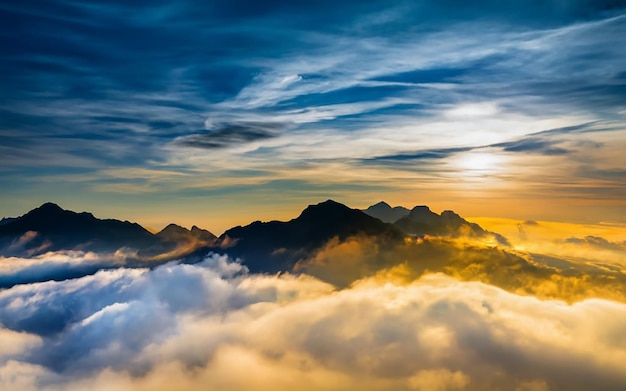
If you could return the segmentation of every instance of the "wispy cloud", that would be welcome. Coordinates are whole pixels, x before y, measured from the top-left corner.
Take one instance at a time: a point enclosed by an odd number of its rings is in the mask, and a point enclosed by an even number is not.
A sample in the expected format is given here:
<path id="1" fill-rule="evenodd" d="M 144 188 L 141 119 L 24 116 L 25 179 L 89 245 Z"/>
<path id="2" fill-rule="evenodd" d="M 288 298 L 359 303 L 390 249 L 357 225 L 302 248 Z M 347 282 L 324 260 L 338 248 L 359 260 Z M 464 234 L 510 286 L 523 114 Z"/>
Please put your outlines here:
<path id="1" fill-rule="evenodd" d="M 210 149 L 222 148 L 237 144 L 252 142 L 277 137 L 279 131 L 283 129 L 286 125 L 279 123 L 273 123 L 244 122 L 238 123 L 221 124 L 212 129 L 208 129 L 207 132 L 193 135 L 183 136 L 175 139 L 174 143 L 179 145 L 186 146 Z"/>
<path id="2" fill-rule="evenodd" d="M 329 176 L 315 176 L 341 166 L 342 181 L 352 187 L 396 177 L 395 189 L 405 189 L 404 179 L 447 187 L 435 178 L 448 178 L 455 149 L 499 144 L 505 151 L 524 156 L 549 155 L 558 166 L 574 166 L 578 142 L 604 143 L 595 133 L 562 132 L 558 139 L 531 134 L 550 129 L 565 128 L 599 120 L 613 123 L 613 133 L 623 134 L 623 85 L 626 57 L 620 49 L 626 23 L 620 4 L 577 2 L 548 2 L 532 6 L 510 1 L 487 9 L 467 7 L 460 3 L 445 9 L 433 2 L 401 2 L 391 6 L 386 2 L 332 4 L 324 1 L 314 7 L 276 2 L 261 9 L 248 3 L 202 5 L 183 2 L 172 5 L 143 5 L 51 3 L 36 9 L 19 5 L 3 6 L 7 22 L 1 36 L 8 42 L 1 75 L 0 107 L 1 175 L 14 184 L 12 194 L 41 193 L 29 178 L 41 176 L 38 171 L 43 165 L 58 178 L 66 177 L 74 191 L 95 196 L 98 189 L 146 194 L 164 190 L 174 193 L 215 181 L 248 183 L 260 180 L 255 174 L 245 179 L 230 172 L 265 172 L 264 182 L 292 179 L 294 167 L 316 182 L 327 182 Z M 197 181 L 129 183 L 99 177 L 102 168 L 159 170 L 165 168 L 193 174 Z M 436 156 L 441 160 L 419 178 L 402 156 L 412 155 L 423 161 Z M 613 170 L 624 165 L 621 157 L 611 165 L 587 162 L 587 173 Z M 510 187 L 531 186 L 514 170 L 506 176 Z M 384 160 L 385 168 L 363 167 L 362 161 Z M 71 177 L 92 175 L 82 188 Z M 346 188 L 342 193 L 358 200 L 359 195 Z M 573 181 L 573 169 L 561 172 Z M 553 179 L 547 186 L 557 190 Z M 606 189 L 599 185 L 598 196 Z"/>

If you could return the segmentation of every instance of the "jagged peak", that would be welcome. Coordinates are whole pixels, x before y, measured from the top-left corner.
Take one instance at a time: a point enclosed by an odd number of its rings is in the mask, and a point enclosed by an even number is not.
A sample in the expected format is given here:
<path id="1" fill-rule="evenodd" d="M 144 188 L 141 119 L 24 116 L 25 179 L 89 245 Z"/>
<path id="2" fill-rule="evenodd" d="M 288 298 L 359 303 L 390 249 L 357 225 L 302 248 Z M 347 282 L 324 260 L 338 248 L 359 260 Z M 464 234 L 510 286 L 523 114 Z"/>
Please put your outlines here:
<path id="1" fill-rule="evenodd" d="M 368 209 L 371 208 L 386 208 L 391 209 L 391 205 L 384 201 L 381 201 L 375 204 L 370 206 Z"/>

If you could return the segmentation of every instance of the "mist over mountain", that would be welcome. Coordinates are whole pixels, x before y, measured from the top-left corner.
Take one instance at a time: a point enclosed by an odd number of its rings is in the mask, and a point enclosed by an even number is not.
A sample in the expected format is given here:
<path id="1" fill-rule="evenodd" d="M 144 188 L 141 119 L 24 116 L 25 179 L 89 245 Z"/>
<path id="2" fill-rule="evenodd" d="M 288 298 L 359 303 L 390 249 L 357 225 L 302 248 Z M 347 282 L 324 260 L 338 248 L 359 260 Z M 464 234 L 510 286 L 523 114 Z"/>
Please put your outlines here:
<path id="1" fill-rule="evenodd" d="M 471 237 L 480 238 L 493 237 L 500 245 L 509 245 L 508 240 L 501 235 L 485 230 L 477 224 L 469 222 L 451 210 L 445 210 L 440 215 L 431 211 L 427 206 L 421 205 L 413 208 L 408 215 L 395 222 L 394 225 L 408 234 L 415 235 L 422 235 L 426 234 L 431 235 L 457 237 Z"/>
<path id="2" fill-rule="evenodd" d="M 123 267 L 154 267 L 170 261 L 191 264 L 202 261 L 208 253 L 224 253 L 237 260 L 248 270 L 255 273 L 293 272 L 309 274 L 339 287 L 348 286 L 357 279 L 369 277 L 389 268 L 402 267 L 407 275 L 417 278 L 425 273 L 442 272 L 467 281 L 477 280 L 515 291 L 566 299 L 587 297 L 590 291 L 603 297 L 617 298 L 626 297 L 626 285 L 616 266 L 606 266 L 607 259 L 594 263 L 551 254 L 516 251 L 503 236 L 486 230 L 451 211 L 436 214 L 426 206 L 416 206 L 396 222 L 391 224 L 332 200 L 307 206 L 297 217 L 287 221 L 256 222 L 228 229 L 219 237 L 194 225 L 190 230 L 172 223 L 154 235 L 136 223 L 109 219 L 98 219 L 88 212 L 76 213 L 48 203 L 0 226 L 0 256 L 5 262 L 0 270 L 0 289 L 27 283 L 80 278 L 102 270 Z M 577 253 L 593 245 L 596 252 L 599 239 L 583 241 L 570 239 L 557 246 L 569 245 Z M 606 246 L 604 255 L 619 257 L 614 246 Z M 373 210 L 393 210 L 387 203 L 378 203 Z M 575 291 L 560 288 L 560 283 L 578 287 Z"/>
<path id="3" fill-rule="evenodd" d="M 86 384 L 97 384 L 99 389 L 153 389 L 156 383 L 170 389 L 224 388 L 224 384 L 247 390 L 274 388 L 294 377 L 324 379 L 327 390 L 341 389 L 346 384 L 372 389 L 362 374 L 371 372 L 382 389 L 453 390 L 513 389 L 517 390 L 586 389 L 620 390 L 624 380 L 623 361 L 612 359 L 626 354 L 619 335 L 626 312 L 626 273 L 616 264 L 519 251 L 496 240 L 494 234 L 448 210 L 439 214 L 419 205 L 392 225 L 361 211 L 329 200 L 309 206 L 290 221 L 255 222 L 229 229 L 217 239 L 210 231 L 170 224 L 155 235 L 134 223 L 96 219 L 92 214 L 68 211 L 49 203 L 0 226 L 1 237 L 8 243 L 0 258 L 0 388 L 11 390 L 67 389 L 83 390 Z M 556 244 L 583 249 L 622 251 L 621 242 L 609 242 L 598 236 L 572 237 Z M 557 360 L 545 352 L 566 352 L 571 361 Z M 545 330 L 556 330 L 566 338 L 545 339 Z M 242 364 L 254 374 L 252 379 L 240 375 Z M 9 256 L 20 249 L 25 256 Z"/>
<path id="4" fill-rule="evenodd" d="M 507 246 L 511 243 L 503 236 L 497 233 L 491 232 L 484 229 L 477 224 L 469 222 L 451 210 L 445 210 L 440 215 L 431 211 L 429 207 L 425 205 L 419 205 L 414 207 L 410 210 L 401 206 L 392 207 L 387 203 L 382 201 L 367 208 L 363 212 L 384 222 L 391 223 L 397 228 L 408 235 L 417 236 L 427 235 L 436 236 L 462 237 L 485 238 L 493 238 L 498 244 Z"/>

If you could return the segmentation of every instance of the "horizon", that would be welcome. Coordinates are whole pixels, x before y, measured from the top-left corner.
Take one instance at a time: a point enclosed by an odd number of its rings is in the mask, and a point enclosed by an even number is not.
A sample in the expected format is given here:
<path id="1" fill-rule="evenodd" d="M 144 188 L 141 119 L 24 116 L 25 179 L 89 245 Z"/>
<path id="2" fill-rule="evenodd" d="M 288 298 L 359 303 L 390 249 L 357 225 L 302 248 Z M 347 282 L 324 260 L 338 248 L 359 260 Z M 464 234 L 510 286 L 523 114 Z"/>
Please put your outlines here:
<path id="1" fill-rule="evenodd" d="M 352 209 L 363 210 L 383 202 L 393 208 L 400 207 L 410 210 L 418 206 L 425 206 L 435 213 L 440 214 L 447 210 L 457 213 L 470 222 L 475 222 L 489 230 L 500 233 L 497 227 L 508 230 L 507 225 L 514 225 L 530 221 L 552 224 L 573 235 L 577 233 L 593 234 L 600 227 L 607 227 L 602 233 L 612 240 L 626 240 L 626 223 L 613 221 L 599 221 L 595 222 L 579 221 L 559 221 L 524 218 L 513 218 L 504 216 L 467 216 L 453 209 L 448 208 L 436 209 L 427 204 L 417 203 L 411 206 L 399 205 L 393 205 L 384 200 L 378 201 L 366 206 L 358 207 L 332 199 L 327 199 L 346 206 Z M 256 221 L 266 222 L 271 221 L 288 221 L 297 217 L 306 207 L 319 204 L 324 201 L 294 207 L 294 211 L 288 210 L 282 210 L 282 217 L 272 216 L 270 212 L 265 213 L 266 218 L 257 218 L 253 216 L 244 217 L 240 222 L 217 229 L 212 226 L 195 223 L 185 223 L 174 220 L 156 225 L 147 224 L 142 221 L 130 219 L 124 216 L 113 216 L 101 215 L 89 210 L 80 210 L 51 201 L 46 202 L 29 208 L 22 213 L 0 216 L 0 218 L 17 218 L 47 203 L 51 203 L 60 207 L 65 210 L 79 213 L 84 212 L 92 213 L 97 219 L 114 219 L 139 224 L 151 233 L 157 233 L 169 225 L 174 224 L 189 230 L 193 226 L 207 230 L 219 236 L 229 229 L 238 226 L 244 226 Z"/>

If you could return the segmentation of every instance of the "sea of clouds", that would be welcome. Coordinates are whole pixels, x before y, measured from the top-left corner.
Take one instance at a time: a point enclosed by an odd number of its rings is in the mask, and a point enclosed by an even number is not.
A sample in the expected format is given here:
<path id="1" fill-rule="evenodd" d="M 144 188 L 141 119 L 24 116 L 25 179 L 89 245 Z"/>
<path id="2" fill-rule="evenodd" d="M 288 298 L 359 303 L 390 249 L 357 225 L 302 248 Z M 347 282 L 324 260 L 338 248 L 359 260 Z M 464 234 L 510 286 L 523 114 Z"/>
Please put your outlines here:
<path id="1" fill-rule="evenodd" d="M 517 295 L 481 282 L 463 282 L 442 274 L 427 274 L 409 283 L 392 278 L 394 270 L 357 281 L 342 290 L 305 274 L 255 275 L 225 255 L 209 254 L 202 262 L 192 265 L 173 262 L 153 268 L 117 268 L 74 279 L 16 285 L 0 291 L 0 390 L 253 390 L 264 389 L 335 390 L 340 389 L 395 390 L 623 390 L 626 383 L 626 305 L 606 300 L 590 299 L 570 304 Z"/>

